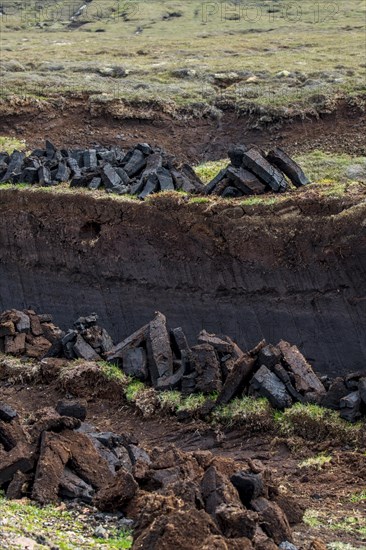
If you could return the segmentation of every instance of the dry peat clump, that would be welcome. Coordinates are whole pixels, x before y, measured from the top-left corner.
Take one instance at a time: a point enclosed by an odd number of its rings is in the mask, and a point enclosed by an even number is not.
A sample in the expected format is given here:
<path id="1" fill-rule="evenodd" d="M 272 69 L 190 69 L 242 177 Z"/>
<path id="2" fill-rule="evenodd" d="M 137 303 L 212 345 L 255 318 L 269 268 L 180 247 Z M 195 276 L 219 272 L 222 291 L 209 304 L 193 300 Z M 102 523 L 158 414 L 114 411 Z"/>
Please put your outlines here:
<path id="1" fill-rule="evenodd" d="M 25 420 L 19 417 L 16 411 L 4 403 L 0 403 L 0 486 L 9 498 L 19 499 L 26 496 L 41 504 L 57 503 L 61 501 L 92 504 L 104 512 L 123 512 L 134 524 L 134 548 L 147 549 L 175 548 L 184 549 L 194 546 L 198 548 L 224 548 L 271 549 L 293 541 L 291 527 L 294 517 L 287 518 L 284 508 L 291 509 L 291 497 L 281 494 L 270 471 L 258 461 L 238 462 L 232 459 L 218 457 L 207 451 L 184 452 L 172 446 L 143 449 L 133 435 L 98 431 L 86 421 L 87 407 L 76 401 L 66 400 L 38 411 Z M 301 509 L 295 521 L 302 521 Z"/>

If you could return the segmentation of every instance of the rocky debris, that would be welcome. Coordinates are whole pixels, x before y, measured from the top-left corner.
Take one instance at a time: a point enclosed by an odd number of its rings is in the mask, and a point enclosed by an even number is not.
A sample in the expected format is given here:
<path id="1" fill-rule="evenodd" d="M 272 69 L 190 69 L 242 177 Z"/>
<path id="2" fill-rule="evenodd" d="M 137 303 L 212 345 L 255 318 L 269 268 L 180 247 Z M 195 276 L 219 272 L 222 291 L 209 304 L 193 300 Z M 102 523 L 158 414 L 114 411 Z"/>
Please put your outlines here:
<path id="1" fill-rule="evenodd" d="M 231 162 L 227 168 L 221 170 L 206 187 L 188 164 L 179 164 L 175 158 L 165 153 L 161 148 L 153 147 L 146 143 L 140 143 L 126 152 L 117 147 L 104 148 L 99 146 L 89 149 L 57 149 L 51 142 L 46 141 L 44 149 L 36 149 L 27 156 L 23 152 L 15 151 L 10 155 L 0 152 L 0 182 L 17 183 L 26 183 L 31 185 L 52 186 L 69 181 L 71 187 L 84 187 L 93 190 L 103 188 L 110 193 L 135 195 L 143 201 L 149 194 L 165 191 L 181 190 L 187 193 L 195 193 L 219 195 L 225 198 L 262 194 L 269 191 L 282 192 L 288 188 L 287 177 L 296 188 L 311 183 L 301 169 L 282 149 L 276 148 L 267 153 L 252 145 L 242 145 L 235 147 L 228 152 Z"/>
<path id="2" fill-rule="evenodd" d="M 145 325 L 116 345 L 105 330 L 97 324 L 98 316 L 94 313 L 76 320 L 72 329 L 64 333 L 52 323 L 49 315 L 37 315 L 33 310 L 8 310 L 0 315 L 0 351 L 22 357 L 38 358 L 43 357 L 73 359 L 81 358 L 98 368 L 94 361 L 106 360 L 120 368 L 126 375 L 142 381 L 160 391 L 177 390 L 186 395 L 197 393 L 205 394 L 208 398 L 197 414 L 204 416 L 210 413 L 216 406 L 228 403 L 233 398 L 248 395 L 267 398 L 273 407 L 282 410 L 297 402 L 304 403 L 315 403 L 341 412 L 342 417 L 353 422 L 366 413 L 366 372 L 351 373 L 344 378 L 337 378 L 333 381 L 318 376 L 297 347 L 283 340 L 275 346 L 262 341 L 253 349 L 244 352 L 228 335 L 211 334 L 204 330 L 198 334 L 196 345 L 190 346 L 181 327 L 169 329 L 165 316 L 157 311 L 151 322 Z M 57 409 L 64 418 L 85 419 L 85 409 L 79 404 L 61 402 Z M 9 414 L 0 406 L 0 422 Z M 42 365 L 46 377 L 47 365 Z M 213 400 L 211 394 L 218 394 Z"/>
<path id="3" fill-rule="evenodd" d="M 58 339 L 63 332 L 49 321 L 44 321 L 31 310 L 17 311 L 19 310 L 9 310 L 0 314 L 0 351 L 7 354 L 18 356 L 24 355 L 30 358 L 39 358 L 46 354 L 52 345 L 52 341 Z"/>
<path id="4" fill-rule="evenodd" d="M 81 358 L 87 360 L 100 360 L 103 355 L 113 347 L 113 342 L 106 330 L 97 325 L 98 315 L 92 314 L 87 317 L 81 317 L 75 322 L 74 327 L 65 333 L 58 327 L 51 322 L 52 318 L 48 315 L 38 315 L 32 310 L 7 310 L 0 315 L 0 352 L 11 355 L 38 359 L 44 357 L 64 357 L 68 359 Z"/>
<path id="5" fill-rule="evenodd" d="M 4 489 L 8 498 L 28 497 L 42 504 L 57 503 L 63 500 L 77 504 L 84 503 L 92 505 L 102 512 L 111 513 L 118 511 L 126 525 L 134 525 L 135 548 L 152 549 L 188 548 L 193 545 L 208 549 L 214 547 L 260 549 L 262 544 L 292 542 L 292 534 L 286 514 L 281 506 L 290 508 L 286 495 L 281 495 L 282 501 L 274 498 L 279 494 L 269 470 L 259 472 L 251 470 L 255 461 L 239 462 L 229 458 L 220 458 L 207 451 L 184 452 L 172 445 L 148 450 L 139 447 L 134 439 L 126 434 L 96 432 L 93 427 L 82 423 L 78 428 L 51 424 L 49 418 L 61 418 L 52 406 L 33 414 L 32 422 L 15 420 L 20 430 L 13 436 L 16 440 L 14 447 L 7 451 L 0 449 L 0 489 Z M 125 455 L 132 458 L 129 465 Z M 100 536 L 103 531 L 97 526 Z"/>
<path id="6" fill-rule="evenodd" d="M 284 192 L 288 187 L 287 177 L 296 188 L 310 183 L 297 163 L 279 148 L 275 148 L 267 154 L 253 145 L 240 145 L 229 150 L 228 155 L 231 161 L 230 165 L 219 172 L 205 187 L 205 194 L 219 195 L 225 198 L 247 195 L 256 195 L 268 192 Z"/>
<path id="7" fill-rule="evenodd" d="M 101 360 L 104 355 L 113 348 L 113 342 L 106 330 L 97 325 L 98 317 L 94 312 L 86 317 L 81 317 L 76 320 L 73 328 L 68 330 L 63 336 L 53 343 L 52 347 L 45 356 L 48 357 L 65 357 L 68 359 L 75 359 L 80 358 L 89 361 L 96 361 Z"/>
<path id="8" fill-rule="evenodd" d="M 136 195 L 141 199 L 159 191 L 178 190 L 195 193 L 203 191 L 203 184 L 190 166 L 184 165 L 180 166 L 174 157 L 167 154 L 161 149 L 145 143 L 139 143 L 133 148 L 126 152 L 117 147 L 104 148 L 99 146 L 91 149 L 63 149 L 59 150 L 50 142 L 46 140 L 45 149 L 36 149 L 27 156 L 19 151 L 15 151 L 10 155 L 0 153 L 0 182 L 6 182 L 15 184 L 22 183 L 43 186 L 54 186 L 64 182 L 70 182 L 70 187 L 82 187 L 95 190 L 103 187 L 107 192 L 121 195 L 126 194 Z"/>
<path id="9" fill-rule="evenodd" d="M 182 329 L 178 328 L 168 330 L 165 316 L 157 312 L 154 319 L 106 353 L 107 360 L 117 365 L 127 374 L 135 373 L 140 380 L 146 381 L 158 390 L 179 389 L 186 395 L 197 393 L 209 394 L 218 393 L 214 406 L 227 403 L 234 397 L 248 394 L 266 397 L 275 408 L 282 409 L 290 406 L 295 402 L 320 402 L 327 392 L 325 388 L 297 347 L 283 341 L 276 346 L 260 342 L 256 348 L 245 353 L 227 335 L 210 334 L 203 329 L 197 337 L 198 344 L 190 347 Z M 213 409 L 208 407 L 207 412 Z"/>

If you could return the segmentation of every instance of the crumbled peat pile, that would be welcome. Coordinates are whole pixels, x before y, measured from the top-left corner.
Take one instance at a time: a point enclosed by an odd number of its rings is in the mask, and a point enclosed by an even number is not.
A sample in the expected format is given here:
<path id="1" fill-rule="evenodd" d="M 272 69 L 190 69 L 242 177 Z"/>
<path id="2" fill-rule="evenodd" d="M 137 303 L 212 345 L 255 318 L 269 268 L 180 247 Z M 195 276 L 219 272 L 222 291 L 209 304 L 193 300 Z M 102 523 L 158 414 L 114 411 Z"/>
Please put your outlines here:
<path id="1" fill-rule="evenodd" d="M 284 409 L 296 402 L 320 404 L 325 407 L 340 411 L 341 417 L 354 422 L 366 413 L 366 372 L 351 373 L 343 378 L 339 377 L 331 381 L 326 377 L 318 377 L 297 347 L 282 340 L 275 346 L 262 341 L 252 350 L 244 353 L 231 338 L 225 335 L 208 334 L 204 329 L 198 336 L 197 345 L 189 346 L 182 328 L 168 329 L 165 316 L 158 311 L 153 320 L 116 345 L 105 329 L 97 325 L 97 315 L 93 314 L 77 319 L 73 328 L 64 333 L 51 322 L 51 317 L 47 315 L 37 315 L 32 310 L 9 310 L 0 315 L 0 351 L 11 355 L 35 358 L 50 357 L 63 357 L 70 360 L 80 358 L 90 361 L 105 359 L 121 368 L 125 374 L 140 380 L 160 391 L 175 389 L 186 395 L 200 392 L 209 396 L 214 393 L 218 395 L 215 400 L 207 399 L 204 412 L 209 413 L 215 406 L 225 404 L 235 397 L 245 395 L 262 396 L 267 398 L 274 408 Z"/>
<path id="2" fill-rule="evenodd" d="M 66 333 L 52 323 L 52 315 L 37 315 L 33 310 L 7 310 L 0 315 L 0 352 L 10 355 L 27 357 L 37 359 L 47 356 L 64 357 L 71 360 L 79 358 L 97 361 L 102 359 L 105 353 L 113 348 L 113 342 L 106 330 L 97 325 L 97 315 L 93 313 L 86 317 L 80 317 L 74 324 L 74 329 L 69 329 Z"/>
<path id="3" fill-rule="evenodd" d="M 224 197 L 236 197 L 246 195 L 253 195 L 262 194 L 266 192 L 284 192 L 288 187 L 288 182 L 286 176 L 296 188 L 310 183 L 298 164 L 279 148 L 275 148 L 267 154 L 255 146 L 249 146 L 243 145 L 229 150 L 228 155 L 231 161 L 230 165 L 220 171 L 212 181 L 205 187 L 205 193 L 209 195 L 212 194 Z"/>
<path id="4" fill-rule="evenodd" d="M 0 182 L 35 184 L 43 186 L 51 186 L 70 181 L 70 187 L 82 187 L 93 189 L 105 188 L 107 192 L 119 194 L 131 194 L 143 199 L 148 195 L 159 191 L 178 190 L 196 193 L 202 191 L 204 186 L 191 167 L 187 164 L 178 167 L 175 158 L 167 154 L 159 148 L 154 148 L 145 143 L 140 143 L 126 153 L 117 147 L 80 150 L 57 149 L 51 142 L 46 141 L 46 149 L 36 149 L 27 156 L 23 152 L 15 151 L 10 155 L 6 153 L 0 153 Z"/>
<path id="5" fill-rule="evenodd" d="M 85 422 L 86 410 L 79 402 L 64 401 L 57 404 L 56 409 L 50 407 L 37 411 L 22 424 L 15 410 L 4 403 L 0 403 L 0 488 L 6 491 L 6 497 L 18 499 L 27 496 L 42 504 L 55 503 L 61 500 L 91 503 L 101 510 L 107 512 L 120 511 L 133 520 L 135 542 L 133 547 L 145 550 L 170 550 L 174 548 L 213 548 L 273 550 L 279 546 L 286 549 L 293 540 L 290 524 L 301 522 L 303 511 L 296 499 L 280 494 L 269 471 L 257 460 L 238 463 L 231 459 L 215 457 L 208 451 L 182 452 L 173 446 L 148 450 L 141 448 L 135 438 L 129 434 L 101 433 Z"/>
<path id="6" fill-rule="evenodd" d="M 167 154 L 159 148 L 155 148 L 143 142 L 125 153 L 117 147 L 80 150 L 57 149 L 47 140 L 45 149 L 37 149 L 27 156 L 23 152 L 15 151 L 10 155 L 0 152 L 0 182 L 23 183 L 34 185 L 51 186 L 70 181 L 70 187 L 82 187 L 95 190 L 103 187 L 110 193 L 135 195 L 142 199 L 151 194 L 161 191 L 181 190 L 188 193 L 212 194 L 227 197 L 234 197 L 272 192 L 284 192 L 288 186 L 286 175 L 297 188 L 310 183 L 298 165 L 281 149 L 277 148 L 266 154 L 255 146 L 242 145 L 229 151 L 231 164 L 223 170 L 205 187 L 192 168 L 187 164 L 178 165 L 175 158 Z"/>

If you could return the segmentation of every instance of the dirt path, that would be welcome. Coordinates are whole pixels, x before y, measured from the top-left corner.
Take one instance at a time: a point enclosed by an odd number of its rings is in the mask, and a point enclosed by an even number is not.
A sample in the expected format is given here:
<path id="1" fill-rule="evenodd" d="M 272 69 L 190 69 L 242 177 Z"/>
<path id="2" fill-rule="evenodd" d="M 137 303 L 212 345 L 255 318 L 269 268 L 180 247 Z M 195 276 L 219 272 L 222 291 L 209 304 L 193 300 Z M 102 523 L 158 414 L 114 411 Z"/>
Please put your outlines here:
<path id="1" fill-rule="evenodd" d="M 229 146 L 234 143 L 249 142 L 257 143 L 266 148 L 274 144 L 284 146 L 290 153 L 307 151 L 317 149 L 361 155 L 366 155 L 365 127 L 366 115 L 357 108 L 344 103 L 339 104 L 338 109 L 319 118 L 294 119 L 259 129 L 254 128 L 257 122 L 255 117 L 241 116 L 234 112 L 226 112 L 219 121 L 205 118 L 183 121 L 173 120 L 168 116 L 157 113 L 149 120 L 134 118 L 117 119 L 107 113 L 102 113 L 91 115 L 86 100 L 68 100 L 67 103 L 51 105 L 46 109 L 42 110 L 32 107 L 17 110 L 17 114 L 7 114 L 0 109 L 0 120 L 1 134 L 26 140 L 30 147 L 40 146 L 46 137 L 50 139 L 58 146 L 69 147 L 90 146 L 94 144 L 110 145 L 117 144 L 126 149 L 139 141 L 146 141 L 163 147 L 168 151 L 173 152 L 180 158 L 196 163 L 225 157 Z"/>
<path id="2" fill-rule="evenodd" d="M 258 459 L 271 469 L 284 492 L 296 496 L 299 502 L 306 507 L 307 524 L 298 524 L 294 530 L 297 545 L 312 538 L 320 538 L 329 544 L 328 548 L 347 548 L 347 550 L 366 548 L 366 499 L 356 497 L 362 495 L 366 484 L 366 454 L 346 447 L 326 450 L 327 446 L 310 444 L 306 446 L 298 441 L 272 439 L 268 434 L 262 435 L 244 436 L 244 430 L 238 429 L 220 433 L 203 422 L 191 421 L 182 424 L 170 417 L 144 419 L 125 404 L 114 403 L 101 399 L 89 401 L 87 405 L 88 411 L 87 421 L 102 430 L 132 433 L 145 448 L 174 444 L 184 450 L 209 449 L 214 453 L 244 461 L 249 458 Z M 18 412 L 25 416 L 36 409 L 56 403 L 62 396 L 56 389 L 48 386 L 12 386 L 2 383 L 0 390 L 1 399 L 16 408 Z M 305 465 L 305 459 L 328 455 L 330 459 L 323 464 Z"/>

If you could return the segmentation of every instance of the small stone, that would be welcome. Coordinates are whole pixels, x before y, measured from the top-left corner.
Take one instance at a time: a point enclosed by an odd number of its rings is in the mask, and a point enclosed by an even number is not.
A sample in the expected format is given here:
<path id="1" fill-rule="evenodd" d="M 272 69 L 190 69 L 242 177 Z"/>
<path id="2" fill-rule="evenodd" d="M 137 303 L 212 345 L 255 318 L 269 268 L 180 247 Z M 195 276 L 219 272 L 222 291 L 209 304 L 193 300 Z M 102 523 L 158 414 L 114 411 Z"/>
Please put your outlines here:
<path id="1" fill-rule="evenodd" d="M 16 315 L 18 316 L 18 320 L 16 323 L 16 328 L 19 333 L 28 333 L 30 330 L 31 325 L 30 324 L 30 319 L 28 315 L 20 311 L 16 311 Z"/>
<path id="2" fill-rule="evenodd" d="M 0 402 L 0 420 L 7 422 L 11 422 L 13 419 L 17 417 L 17 412 L 10 406 L 4 403 Z"/>
<path id="3" fill-rule="evenodd" d="M 95 529 L 94 533 L 95 537 L 104 539 L 108 539 L 109 538 L 107 530 L 101 525 L 100 525 Z"/>
<path id="4" fill-rule="evenodd" d="M 79 402 L 75 401 L 59 401 L 56 406 L 56 411 L 62 416 L 68 416 L 79 419 L 84 422 L 87 412 L 86 407 Z"/>
<path id="5" fill-rule="evenodd" d="M 279 71 L 276 75 L 277 78 L 286 78 L 290 76 L 291 76 L 291 72 L 290 72 L 287 70 L 281 70 L 283 71 Z"/>
<path id="6" fill-rule="evenodd" d="M 361 181 L 366 180 L 366 161 L 365 164 L 358 164 L 352 165 L 348 167 L 345 173 L 346 178 L 350 180 L 359 181 Z"/>
<path id="7" fill-rule="evenodd" d="M 287 541 L 285 541 L 280 543 L 279 548 L 282 550 L 298 550 L 298 547 L 297 547 L 293 544 Z"/>

